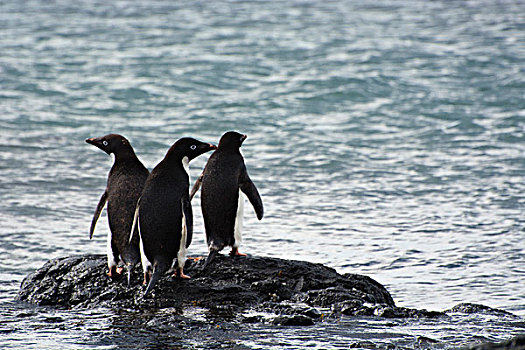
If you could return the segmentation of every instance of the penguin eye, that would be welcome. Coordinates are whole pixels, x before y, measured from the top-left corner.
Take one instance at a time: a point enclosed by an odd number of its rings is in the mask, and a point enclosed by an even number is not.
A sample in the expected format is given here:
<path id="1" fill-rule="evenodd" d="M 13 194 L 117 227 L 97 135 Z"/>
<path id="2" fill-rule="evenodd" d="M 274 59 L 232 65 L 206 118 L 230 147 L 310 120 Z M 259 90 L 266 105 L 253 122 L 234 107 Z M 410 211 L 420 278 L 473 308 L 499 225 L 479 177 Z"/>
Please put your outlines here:
<path id="1" fill-rule="evenodd" d="M 190 148 L 191 150 L 195 150 L 197 148 L 196 145 L 191 145 Z"/>
<path id="2" fill-rule="evenodd" d="M 104 146 L 107 146 L 108 144 L 109 143 L 105 140 L 102 142 Z"/>

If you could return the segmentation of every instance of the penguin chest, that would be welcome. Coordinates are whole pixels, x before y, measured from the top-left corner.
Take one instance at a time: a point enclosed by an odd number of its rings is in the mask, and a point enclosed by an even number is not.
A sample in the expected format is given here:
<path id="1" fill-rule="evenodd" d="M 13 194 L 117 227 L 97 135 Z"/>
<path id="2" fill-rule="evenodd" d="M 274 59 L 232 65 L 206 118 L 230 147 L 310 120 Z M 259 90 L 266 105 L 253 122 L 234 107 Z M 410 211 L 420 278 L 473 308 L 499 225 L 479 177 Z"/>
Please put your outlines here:
<path id="1" fill-rule="evenodd" d="M 242 241 L 243 215 L 244 217 L 244 194 L 240 191 L 239 190 L 238 197 L 238 202 L 236 215 L 235 219 L 234 230 L 234 245 L 235 247 L 239 246 Z"/>
<path id="2" fill-rule="evenodd" d="M 183 156 L 182 162 L 183 168 L 186 173 L 188 175 L 188 179 L 190 183 L 191 181 L 190 172 L 189 163 L 189 159 L 186 155 L 184 158 Z"/>

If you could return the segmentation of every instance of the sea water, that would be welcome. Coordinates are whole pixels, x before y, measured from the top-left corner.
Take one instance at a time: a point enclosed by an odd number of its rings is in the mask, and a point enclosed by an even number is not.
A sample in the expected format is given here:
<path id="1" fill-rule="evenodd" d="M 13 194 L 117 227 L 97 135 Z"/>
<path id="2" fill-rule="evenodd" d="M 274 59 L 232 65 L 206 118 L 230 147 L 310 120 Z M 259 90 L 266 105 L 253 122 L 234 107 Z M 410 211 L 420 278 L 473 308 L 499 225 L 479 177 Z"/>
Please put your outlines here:
<path id="1" fill-rule="evenodd" d="M 175 140 L 185 135 L 216 143 L 223 132 L 233 129 L 249 135 L 242 148 L 249 174 L 261 193 L 266 215 L 260 223 L 247 202 L 242 251 L 249 254 L 321 262 L 343 273 L 366 274 L 386 286 L 398 306 L 443 310 L 462 302 L 480 303 L 525 317 L 525 2 L 516 1 L 322 1 L 318 0 L 266 1 L 21 1 L 9 0 L 0 2 L 0 328 L 2 348 L 83 348 L 102 349 L 118 347 L 110 335 L 117 314 L 94 310 L 70 311 L 32 307 L 14 301 L 22 278 L 52 258 L 79 254 L 104 253 L 108 227 L 105 211 L 99 220 L 93 240 L 89 240 L 89 227 L 96 204 L 103 191 L 112 159 L 83 140 L 113 132 L 127 136 L 144 164 L 152 170 Z M 523 323 L 468 319 L 400 322 L 342 317 L 336 324 L 319 323 L 313 330 L 252 325 L 239 342 L 251 348 L 287 347 L 342 348 L 365 338 L 376 344 L 413 345 L 418 336 L 433 338 L 442 346 L 456 347 L 479 341 L 498 341 L 524 332 Z M 195 231 L 189 254 L 206 254 L 199 196 L 194 201 Z M 193 180 L 206 162 L 209 153 L 191 162 Z M 135 342 L 132 333 L 117 345 Z"/>

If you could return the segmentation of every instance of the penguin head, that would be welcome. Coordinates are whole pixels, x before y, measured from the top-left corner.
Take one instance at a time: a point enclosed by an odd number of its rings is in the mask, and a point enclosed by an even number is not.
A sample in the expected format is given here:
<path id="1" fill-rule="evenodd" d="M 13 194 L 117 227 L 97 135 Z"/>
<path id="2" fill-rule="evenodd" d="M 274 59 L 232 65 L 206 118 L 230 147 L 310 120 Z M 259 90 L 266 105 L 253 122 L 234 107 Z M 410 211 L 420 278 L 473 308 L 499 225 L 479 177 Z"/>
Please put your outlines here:
<path id="1" fill-rule="evenodd" d="M 221 149 L 228 148 L 232 148 L 236 149 L 240 148 L 242 144 L 247 137 L 247 135 L 238 133 L 239 132 L 233 131 L 227 131 L 221 138 L 219 142 L 219 148 Z"/>
<path id="2" fill-rule="evenodd" d="M 108 154 L 114 153 L 115 154 L 119 153 L 119 151 L 123 150 L 127 150 L 131 147 L 129 142 L 126 138 L 121 135 L 115 134 L 109 134 L 104 136 L 95 138 L 89 138 L 84 141 L 95 146 L 99 148 Z"/>
<path id="3" fill-rule="evenodd" d="M 191 160 L 204 153 L 205 153 L 218 148 L 214 145 L 209 143 L 202 142 L 193 138 L 188 137 L 184 137 L 175 142 L 171 147 L 168 152 L 166 156 L 169 157 L 174 157 L 181 158 L 188 157 L 188 160 Z"/>

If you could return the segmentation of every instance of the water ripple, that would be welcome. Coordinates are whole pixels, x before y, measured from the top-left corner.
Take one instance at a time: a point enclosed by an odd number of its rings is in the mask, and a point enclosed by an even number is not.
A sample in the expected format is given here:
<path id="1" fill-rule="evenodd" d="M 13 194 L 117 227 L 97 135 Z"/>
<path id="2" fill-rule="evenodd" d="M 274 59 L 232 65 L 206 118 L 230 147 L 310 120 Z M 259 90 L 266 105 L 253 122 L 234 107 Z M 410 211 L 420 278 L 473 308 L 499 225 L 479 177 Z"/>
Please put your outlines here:
<path id="1" fill-rule="evenodd" d="M 0 170 L 1 250 L 6 257 L 0 264 L 7 284 L 0 287 L 12 297 L 18 287 L 14 281 L 52 257 L 105 251 L 106 217 L 102 216 L 93 242 L 87 234 L 93 210 L 104 188 L 111 161 L 107 155 L 84 143 L 83 139 L 116 131 L 127 136 L 148 168 L 152 168 L 177 138 L 187 134 L 216 143 L 222 131 L 237 129 L 250 135 L 242 148 L 250 174 L 262 194 L 267 215 L 260 223 L 250 211 L 246 213 L 245 251 L 254 254 L 303 259 L 328 264 L 343 272 L 368 274 L 387 286 L 400 306 L 439 309 L 464 301 L 485 303 L 525 314 L 522 289 L 523 255 L 525 140 L 523 3 L 509 1 L 491 2 L 347 1 L 173 2 L 147 1 L 139 4 L 126 1 L 79 3 L 34 1 L 26 2 L 7 1 L 0 4 L 0 21 L 4 24 L 0 60 Z M 356 335 L 326 334 L 324 340 L 312 341 L 312 347 L 338 346 Z M 278 339 L 292 349 L 306 334 L 284 330 Z M 192 252 L 205 252 L 203 226 L 197 224 Z M 42 338 L 50 333 L 45 321 L 25 324 Z M 453 342 L 438 325 L 428 325 L 434 330 L 420 334 Z M 29 332 L 18 337 L 10 327 L 13 346 L 32 344 Z M 205 164 L 206 156 L 192 162 L 192 174 L 197 174 Z M 501 329 L 496 326 L 481 338 L 493 340 Z M 202 222 L 199 204 L 195 204 L 195 223 Z M 263 347 L 272 343 L 266 339 L 252 346 Z M 84 335 L 92 328 L 79 326 L 79 333 Z M 470 337 L 458 336 L 464 342 L 477 340 Z M 56 349 L 57 342 L 41 345 Z"/>

